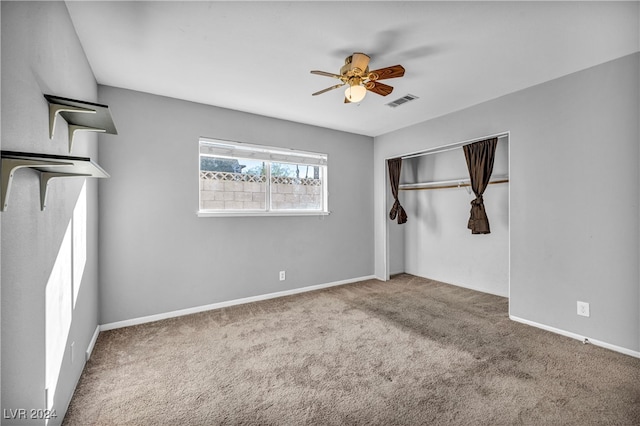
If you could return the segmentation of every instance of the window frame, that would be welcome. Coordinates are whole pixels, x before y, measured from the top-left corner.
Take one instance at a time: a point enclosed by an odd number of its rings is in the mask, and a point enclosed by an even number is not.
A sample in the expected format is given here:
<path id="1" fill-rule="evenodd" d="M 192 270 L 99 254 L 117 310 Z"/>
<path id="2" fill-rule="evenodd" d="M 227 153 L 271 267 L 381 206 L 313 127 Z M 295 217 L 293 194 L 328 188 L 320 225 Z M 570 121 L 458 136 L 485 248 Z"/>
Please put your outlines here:
<path id="1" fill-rule="evenodd" d="M 322 216 L 331 214 L 328 207 L 328 154 L 264 145 L 252 144 L 213 138 L 200 137 L 198 141 L 198 204 L 197 217 L 252 217 L 275 216 Z M 202 209 L 201 162 L 202 156 L 233 159 L 250 159 L 250 155 L 257 155 L 259 159 L 265 162 L 265 209 L 255 210 L 231 209 Z M 272 163 L 287 164 L 304 164 L 299 162 L 285 160 L 289 156 L 294 158 L 306 158 L 320 163 L 312 165 L 320 168 L 322 204 L 321 209 L 272 209 L 272 194 L 271 167 Z M 226 148 L 231 152 L 238 151 L 248 153 L 245 157 L 231 153 L 225 154 L 211 154 L 203 153 L 203 146 L 209 146 L 214 151 Z M 264 158 L 265 157 L 280 156 L 286 158 L 280 159 Z"/>

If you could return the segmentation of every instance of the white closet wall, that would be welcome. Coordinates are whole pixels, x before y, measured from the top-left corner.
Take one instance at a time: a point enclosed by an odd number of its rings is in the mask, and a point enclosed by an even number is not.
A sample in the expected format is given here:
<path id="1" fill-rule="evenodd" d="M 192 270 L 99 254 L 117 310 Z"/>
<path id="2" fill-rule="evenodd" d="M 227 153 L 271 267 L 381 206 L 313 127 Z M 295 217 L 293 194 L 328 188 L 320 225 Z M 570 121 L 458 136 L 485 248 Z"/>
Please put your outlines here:
<path id="1" fill-rule="evenodd" d="M 502 296 L 509 296 L 509 183 L 489 184 L 484 194 L 484 202 L 491 229 L 491 234 L 472 234 L 467 225 L 472 200 L 476 197 L 469 187 L 421 190 L 400 190 L 400 200 L 410 219 L 404 226 L 404 269 L 407 273 Z M 464 152 L 461 148 L 404 159 L 400 184 L 455 180 L 469 178 Z M 492 177 L 509 175 L 508 150 L 508 137 L 503 137 L 498 140 Z"/>

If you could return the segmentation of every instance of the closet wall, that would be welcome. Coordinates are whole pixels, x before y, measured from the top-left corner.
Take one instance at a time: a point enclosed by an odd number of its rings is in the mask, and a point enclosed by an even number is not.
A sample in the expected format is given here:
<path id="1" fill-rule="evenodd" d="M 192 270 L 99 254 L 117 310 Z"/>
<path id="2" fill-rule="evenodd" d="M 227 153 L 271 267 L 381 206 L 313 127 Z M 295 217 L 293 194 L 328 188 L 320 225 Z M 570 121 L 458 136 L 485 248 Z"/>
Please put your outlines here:
<path id="1" fill-rule="evenodd" d="M 502 296 L 508 296 L 509 190 L 508 183 L 489 184 L 484 194 L 485 207 L 491 228 L 491 234 L 472 234 L 467 226 L 470 210 L 470 203 L 475 197 L 470 187 L 400 190 L 400 199 L 409 217 L 408 223 L 402 225 L 404 236 L 404 271 L 411 274 L 454 284 Z M 400 184 L 412 184 L 466 179 L 469 175 L 463 150 L 459 148 L 404 159 Z M 508 137 L 499 138 L 496 150 L 493 177 L 508 176 Z"/>
<path id="2" fill-rule="evenodd" d="M 640 104 L 639 76 L 640 52 L 624 57 L 481 104 L 374 138 L 376 276 L 384 279 L 386 272 L 387 234 L 395 239 L 406 225 L 398 225 L 388 219 L 386 159 L 442 145 L 442 141 L 462 141 L 509 130 L 510 181 L 509 185 L 509 313 L 512 318 L 576 337 L 585 337 L 640 357 L 639 223 L 639 134 L 638 119 Z M 590 302 L 591 316 L 587 318 L 576 314 L 576 301 Z M 500 221 L 494 214 L 489 213 L 493 225 Z M 490 191 L 486 196 L 488 203 L 493 197 Z"/>

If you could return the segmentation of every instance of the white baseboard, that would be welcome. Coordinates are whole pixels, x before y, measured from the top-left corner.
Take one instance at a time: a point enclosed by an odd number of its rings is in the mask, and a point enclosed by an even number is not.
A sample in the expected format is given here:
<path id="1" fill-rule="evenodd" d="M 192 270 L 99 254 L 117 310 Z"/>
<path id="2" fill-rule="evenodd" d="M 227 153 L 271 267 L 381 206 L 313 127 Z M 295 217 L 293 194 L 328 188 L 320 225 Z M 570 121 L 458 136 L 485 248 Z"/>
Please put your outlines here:
<path id="1" fill-rule="evenodd" d="M 337 286 L 363 281 L 377 278 L 373 275 L 350 279 L 288 290 L 261 295 L 232 300 L 184 309 L 158 314 L 121 321 L 104 324 L 99 327 L 100 331 L 103 331 L 120 328 L 182 316 L 237 305 L 276 298 Z"/>
<path id="2" fill-rule="evenodd" d="M 631 356 L 636 358 L 640 358 L 640 352 L 629 349 L 594 339 L 574 333 L 559 329 L 532 321 L 520 318 L 509 314 L 509 318 L 514 321 L 518 322 L 538 328 L 558 334 L 584 342 L 587 338 L 588 343 Z"/>
<path id="3" fill-rule="evenodd" d="M 98 337 L 101 327 L 102 326 L 98 325 L 93 335 L 86 352 L 85 362 L 89 360 Z"/>

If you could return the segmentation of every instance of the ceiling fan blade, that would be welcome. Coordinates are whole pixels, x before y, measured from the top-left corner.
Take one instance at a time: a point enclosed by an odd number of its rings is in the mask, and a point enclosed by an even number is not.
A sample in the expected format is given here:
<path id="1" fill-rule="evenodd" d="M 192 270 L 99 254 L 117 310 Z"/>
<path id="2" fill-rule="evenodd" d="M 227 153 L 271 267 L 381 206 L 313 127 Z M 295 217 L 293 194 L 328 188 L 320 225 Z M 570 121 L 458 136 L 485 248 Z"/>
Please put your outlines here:
<path id="1" fill-rule="evenodd" d="M 373 81 L 387 79 L 392 78 L 396 78 L 404 76 L 405 70 L 400 64 L 376 70 L 369 72 L 368 79 Z"/>
<path id="2" fill-rule="evenodd" d="M 317 92 L 313 93 L 312 96 L 316 96 L 317 95 L 322 94 L 331 90 L 344 86 L 344 83 L 341 83 L 322 90 Z"/>
<path id="3" fill-rule="evenodd" d="M 382 83 L 374 82 L 368 82 L 365 87 L 370 91 L 374 93 L 378 94 L 382 96 L 386 96 L 390 94 L 393 90 L 393 87 Z"/>
<path id="4" fill-rule="evenodd" d="M 341 76 L 337 74 L 326 72 L 317 70 L 313 70 L 309 72 L 313 73 L 312 74 L 324 76 L 331 77 L 339 79 L 341 78 Z"/>
<path id="5" fill-rule="evenodd" d="M 354 53 L 352 56 L 351 65 L 351 69 L 355 68 L 359 68 L 363 73 L 367 68 L 370 60 L 370 57 L 367 55 L 362 53 Z"/>

